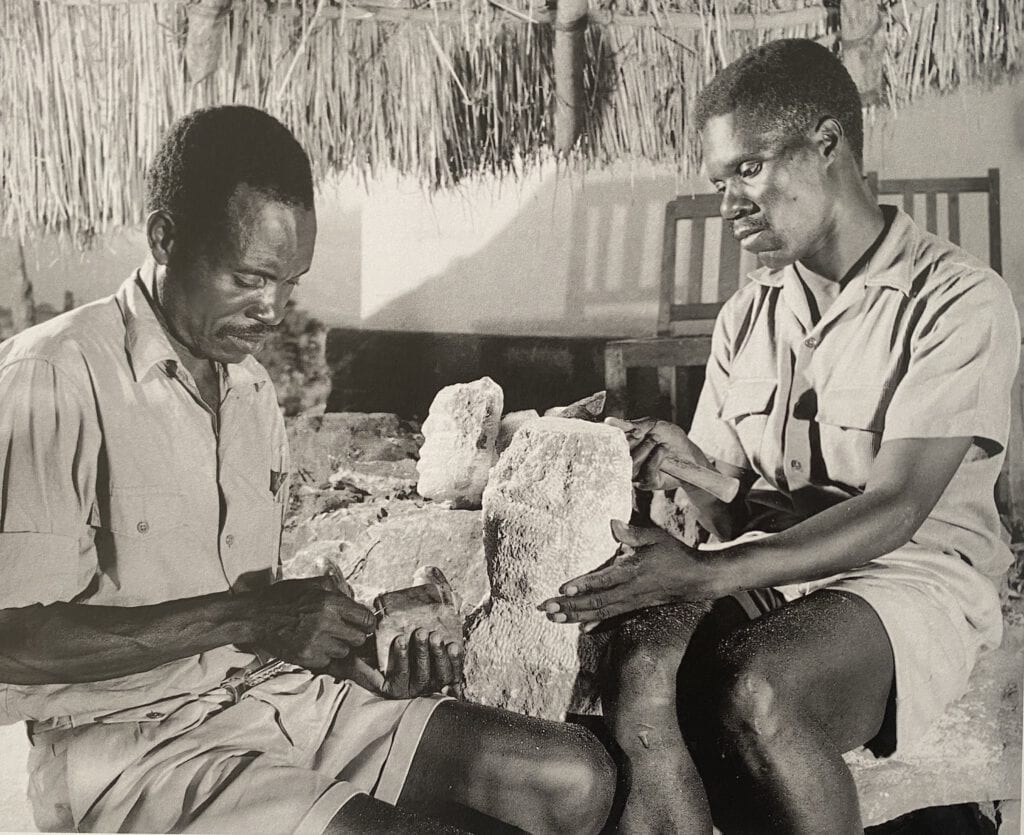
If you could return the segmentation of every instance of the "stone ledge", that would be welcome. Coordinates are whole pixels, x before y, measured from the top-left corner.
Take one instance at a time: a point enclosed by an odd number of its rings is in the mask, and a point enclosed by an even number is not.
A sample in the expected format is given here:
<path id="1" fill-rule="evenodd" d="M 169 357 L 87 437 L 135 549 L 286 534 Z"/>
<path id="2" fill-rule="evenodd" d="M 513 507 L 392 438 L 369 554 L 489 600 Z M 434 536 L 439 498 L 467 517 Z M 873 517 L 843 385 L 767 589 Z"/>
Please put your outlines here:
<path id="1" fill-rule="evenodd" d="M 981 658 L 971 678 L 971 688 L 963 698 L 953 704 L 921 743 L 901 759 L 876 759 L 866 751 L 853 752 L 846 757 L 856 781 L 865 826 L 890 820 L 915 809 L 971 802 L 1019 799 L 1021 791 L 1021 700 L 1024 675 L 1024 626 L 1008 624 L 1002 647 Z"/>

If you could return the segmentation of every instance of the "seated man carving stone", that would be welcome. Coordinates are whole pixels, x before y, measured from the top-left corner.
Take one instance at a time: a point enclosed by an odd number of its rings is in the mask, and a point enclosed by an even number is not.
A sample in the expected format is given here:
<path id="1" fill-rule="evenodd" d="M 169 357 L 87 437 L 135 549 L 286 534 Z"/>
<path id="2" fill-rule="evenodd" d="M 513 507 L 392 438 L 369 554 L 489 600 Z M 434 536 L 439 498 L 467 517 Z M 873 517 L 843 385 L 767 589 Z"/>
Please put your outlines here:
<path id="1" fill-rule="evenodd" d="M 657 530 L 615 525 L 615 534 L 629 548 L 605 569 L 568 581 L 545 607 L 553 621 L 588 624 L 630 614 L 613 637 L 603 701 L 631 783 L 621 828 L 625 832 L 709 832 L 712 819 L 725 832 L 850 833 L 862 830 L 855 785 L 841 755 L 864 744 L 881 757 L 914 744 L 951 701 L 962 695 L 979 652 L 1000 642 L 1002 620 L 995 582 L 1010 564 L 992 494 L 1008 438 L 1010 393 L 1021 339 L 1015 307 L 1003 279 L 957 247 L 923 231 L 899 208 L 878 205 L 862 177 L 863 127 L 858 89 L 830 51 L 808 40 L 782 40 L 757 48 L 723 70 L 700 94 L 694 109 L 708 177 L 721 196 L 721 214 L 746 251 L 757 253 L 763 265 L 724 306 L 716 322 L 704 386 L 689 435 L 668 422 L 626 422 L 638 482 L 643 488 L 683 490 L 718 549 L 693 549 Z M 746 487 L 730 505 L 661 473 L 659 463 L 667 454 L 738 476 Z M 710 614 L 684 601 L 716 600 Z"/>
<path id="2" fill-rule="evenodd" d="M 443 698 L 437 692 L 460 677 L 460 649 L 420 630 L 395 640 L 387 677 L 374 679 L 355 654 L 375 627 L 372 613 L 324 578 L 275 581 L 288 466 L 286 439 L 272 384 L 252 355 L 280 321 L 291 292 L 310 267 L 316 233 L 310 161 L 287 129 L 265 113 L 243 106 L 197 110 L 173 126 L 149 172 L 147 236 L 151 258 L 117 293 L 24 332 L 0 347 L 0 710 L 0 722 L 26 721 L 31 739 L 30 796 L 38 826 L 54 830 L 257 832 L 596 832 L 605 824 L 614 774 L 605 750 L 583 730 Z M 271 656 L 287 663 L 262 667 Z"/>

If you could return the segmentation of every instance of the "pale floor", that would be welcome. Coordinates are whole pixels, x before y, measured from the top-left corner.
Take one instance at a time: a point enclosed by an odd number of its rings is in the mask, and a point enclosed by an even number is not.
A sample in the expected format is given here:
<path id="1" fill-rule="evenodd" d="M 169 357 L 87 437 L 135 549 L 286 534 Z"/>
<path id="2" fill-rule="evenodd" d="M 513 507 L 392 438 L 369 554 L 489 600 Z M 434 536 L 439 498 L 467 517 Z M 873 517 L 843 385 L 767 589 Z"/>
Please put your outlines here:
<path id="1" fill-rule="evenodd" d="M 26 798 L 26 765 L 29 747 L 23 723 L 0 727 L 0 832 L 36 832 Z"/>

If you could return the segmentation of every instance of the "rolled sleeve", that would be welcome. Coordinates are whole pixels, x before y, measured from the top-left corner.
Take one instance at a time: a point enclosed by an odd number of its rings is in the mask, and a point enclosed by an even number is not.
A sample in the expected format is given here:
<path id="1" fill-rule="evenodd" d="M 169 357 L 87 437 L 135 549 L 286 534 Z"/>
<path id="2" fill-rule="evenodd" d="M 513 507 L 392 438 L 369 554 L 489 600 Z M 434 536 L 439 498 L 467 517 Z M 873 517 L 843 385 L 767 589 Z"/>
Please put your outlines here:
<path id="1" fill-rule="evenodd" d="M 721 417 L 726 394 L 729 384 L 732 348 L 729 322 L 731 306 L 728 302 L 720 312 L 715 325 L 712 337 L 711 353 L 706 368 L 705 379 L 688 436 L 710 459 L 727 463 L 742 469 L 750 469 L 750 464 L 734 426 Z"/>
<path id="2" fill-rule="evenodd" d="M 912 346 L 906 373 L 897 386 L 886 413 L 883 441 L 904 438 L 974 437 L 981 447 L 994 454 L 1004 449 L 1008 438 L 1010 418 L 1010 394 L 1020 356 L 1020 333 L 1018 317 L 1008 290 L 1000 279 L 995 278 L 976 285 L 939 307 L 939 312 L 922 326 Z"/>
<path id="3" fill-rule="evenodd" d="M 91 550 L 80 545 L 88 533 L 88 514 L 94 502 L 95 470 L 99 443 L 95 420 L 88 420 L 83 398 L 72 381 L 47 360 L 21 359 L 0 368 L 0 569 L 0 609 L 72 599 L 86 584 L 96 565 L 89 566 Z"/>

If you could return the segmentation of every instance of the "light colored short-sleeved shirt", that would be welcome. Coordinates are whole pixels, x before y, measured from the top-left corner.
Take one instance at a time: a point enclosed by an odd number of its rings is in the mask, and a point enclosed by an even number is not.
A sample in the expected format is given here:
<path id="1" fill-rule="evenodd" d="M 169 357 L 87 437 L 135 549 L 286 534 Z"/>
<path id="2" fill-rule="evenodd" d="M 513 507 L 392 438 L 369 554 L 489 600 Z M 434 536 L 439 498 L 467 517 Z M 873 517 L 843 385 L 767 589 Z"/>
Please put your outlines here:
<path id="1" fill-rule="evenodd" d="M 750 471 L 757 477 L 749 493 L 750 527 L 777 531 L 862 492 L 882 442 L 904 438 L 973 437 L 973 445 L 913 542 L 966 560 L 984 574 L 994 577 L 1006 570 L 1012 556 L 1002 540 L 993 494 L 1009 433 L 1011 387 L 1019 360 L 1020 336 L 1017 313 L 1007 286 L 999 276 L 959 248 L 918 228 L 906 213 L 885 206 L 890 226 L 880 245 L 815 323 L 795 264 L 778 270 L 763 268 L 723 306 L 715 327 L 705 383 L 689 435 L 710 457 Z"/>
<path id="2" fill-rule="evenodd" d="M 0 586 L 0 609 L 63 601 L 98 605 L 137 606 L 267 584 L 276 573 L 288 467 L 286 435 L 272 384 L 264 369 L 252 358 L 222 367 L 219 415 L 203 403 L 194 381 L 180 362 L 152 306 L 153 264 L 149 264 L 121 286 L 117 293 L 21 333 L 0 346 Z M 91 683 L 28 686 L 0 684 L 0 722 L 93 714 L 127 708 L 179 693 L 200 692 L 216 685 L 230 669 L 252 662 L 253 656 L 228 645 L 135 675 Z"/>

